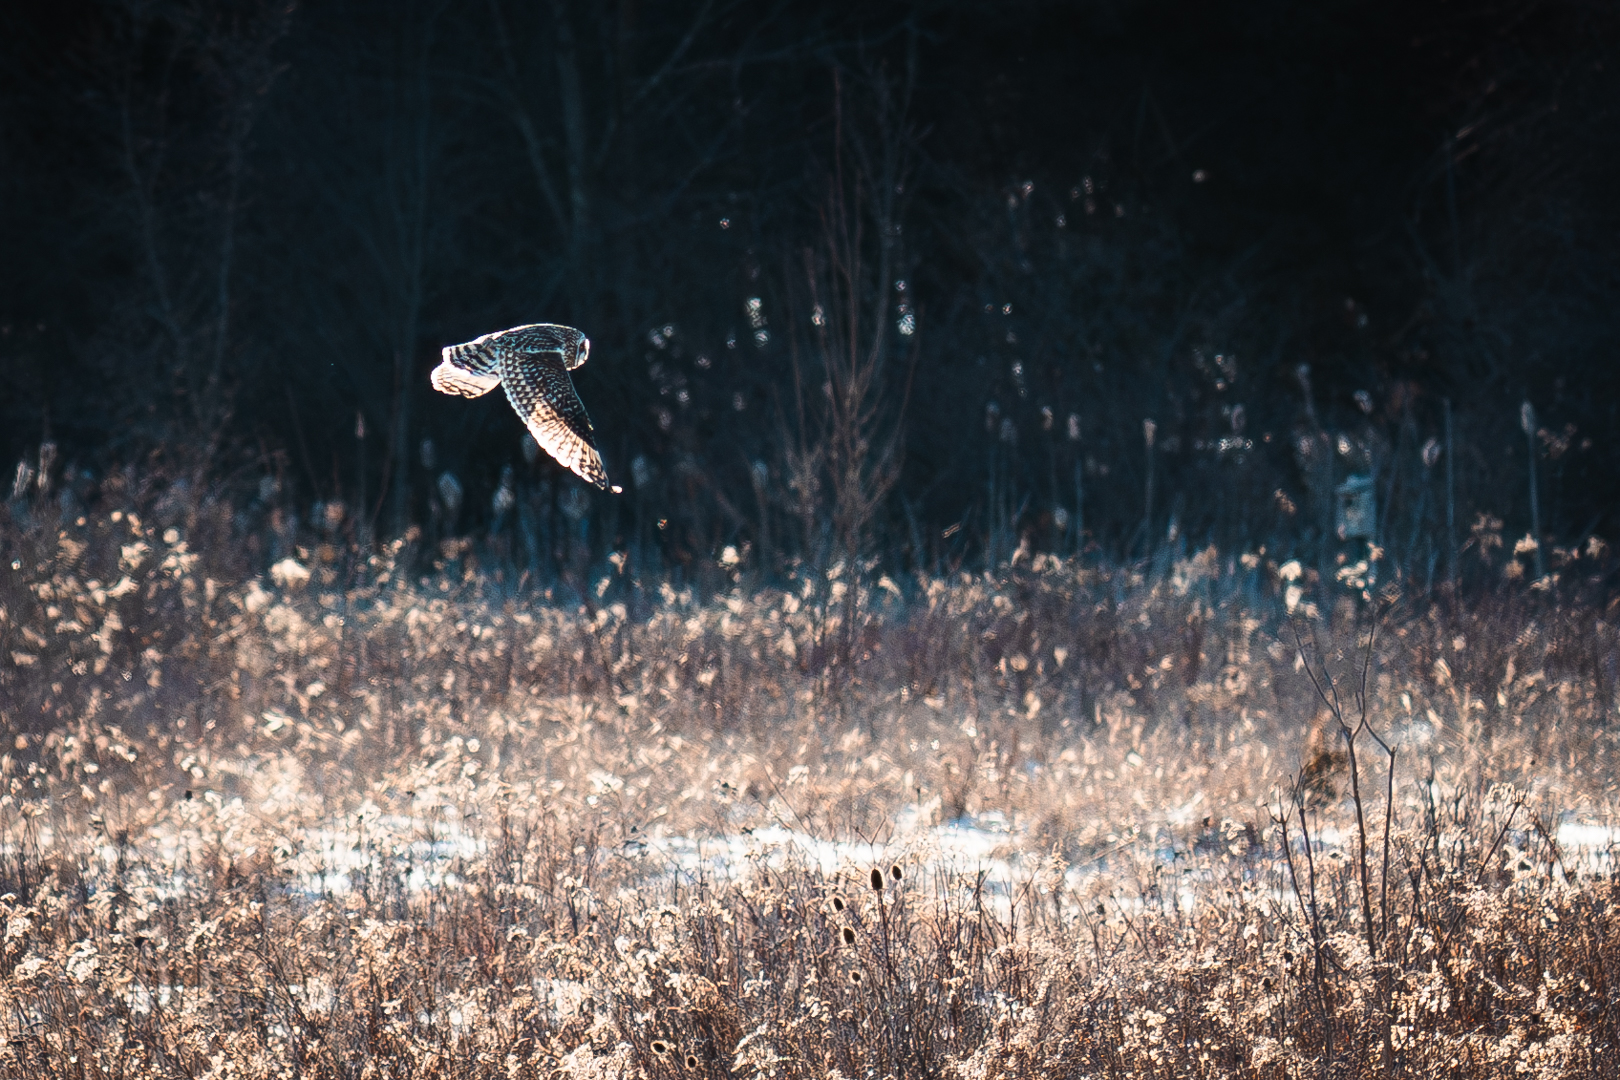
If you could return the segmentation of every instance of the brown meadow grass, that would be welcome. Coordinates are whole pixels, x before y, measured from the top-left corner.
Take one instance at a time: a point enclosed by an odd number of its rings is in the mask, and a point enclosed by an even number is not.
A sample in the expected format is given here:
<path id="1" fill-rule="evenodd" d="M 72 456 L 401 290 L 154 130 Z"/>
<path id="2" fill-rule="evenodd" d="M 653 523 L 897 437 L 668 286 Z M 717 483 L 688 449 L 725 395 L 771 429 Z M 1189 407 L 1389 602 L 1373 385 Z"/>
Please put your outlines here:
<path id="1" fill-rule="evenodd" d="M 447 545 L 429 574 L 406 542 L 371 555 L 313 542 L 297 563 L 257 577 L 225 511 L 196 504 L 161 525 L 129 510 L 64 521 L 13 507 L 0 530 L 0 784 L 0 1074 L 33 1077 L 1011 1077 L 1600 1076 L 1620 1073 L 1620 898 L 1602 829 L 1614 816 L 1615 612 L 1572 591 L 1486 595 L 1461 603 L 1289 590 L 1293 575 L 1261 552 L 1105 568 L 1037 557 L 993 575 L 858 583 L 840 569 L 706 597 L 609 571 L 572 604 L 500 586 L 466 545 Z"/>

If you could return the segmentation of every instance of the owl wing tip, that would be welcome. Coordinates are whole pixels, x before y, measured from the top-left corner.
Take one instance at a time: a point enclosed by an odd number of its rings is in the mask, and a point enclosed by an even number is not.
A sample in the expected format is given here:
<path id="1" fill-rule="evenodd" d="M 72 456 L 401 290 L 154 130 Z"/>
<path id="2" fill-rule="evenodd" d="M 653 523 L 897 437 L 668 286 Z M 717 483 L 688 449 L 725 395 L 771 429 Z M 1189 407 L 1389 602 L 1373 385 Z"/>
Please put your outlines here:
<path id="1" fill-rule="evenodd" d="M 616 494 L 620 489 L 615 485 L 610 485 L 599 452 L 594 448 L 585 443 L 585 449 L 572 469 L 575 473 L 600 490 L 613 490 Z"/>

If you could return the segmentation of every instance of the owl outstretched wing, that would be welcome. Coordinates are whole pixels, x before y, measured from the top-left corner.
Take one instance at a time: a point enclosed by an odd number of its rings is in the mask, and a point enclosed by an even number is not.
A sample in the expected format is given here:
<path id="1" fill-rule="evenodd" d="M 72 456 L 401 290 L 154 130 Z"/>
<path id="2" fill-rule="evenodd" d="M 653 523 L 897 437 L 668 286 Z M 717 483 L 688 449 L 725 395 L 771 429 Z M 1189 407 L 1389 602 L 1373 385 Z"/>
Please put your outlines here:
<path id="1" fill-rule="evenodd" d="M 548 349 L 513 353 L 503 352 L 499 363 L 500 380 L 512 405 L 539 445 L 561 464 L 597 487 L 607 489 L 608 481 L 589 418 L 563 365 L 561 353 Z"/>

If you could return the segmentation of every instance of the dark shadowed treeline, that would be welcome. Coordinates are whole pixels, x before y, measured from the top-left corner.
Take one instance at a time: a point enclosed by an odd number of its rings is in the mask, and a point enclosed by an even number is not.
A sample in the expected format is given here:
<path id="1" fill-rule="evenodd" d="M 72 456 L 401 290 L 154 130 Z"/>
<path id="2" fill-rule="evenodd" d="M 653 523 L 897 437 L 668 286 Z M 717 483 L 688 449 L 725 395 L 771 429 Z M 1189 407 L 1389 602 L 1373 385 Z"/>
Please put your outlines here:
<path id="1" fill-rule="evenodd" d="M 730 0 L 81 1 L 7 6 L 0 20 L 0 435 L 10 496 L 95 503 L 109 476 L 155 489 L 183 483 L 236 510 L 240 531 L 322 529 L 364 546 L 418 528 L 433 542 L 472 536 L 534 580 L 551 581 L 615 555 L 683 575 L 720 558 L 768 578 L 796 557 L 829 563 L 856 551 L 928 571 L 1006 561 L 1021 548 L 1126 558 L 1172 544 L 1259 546 L 1328 574 L 1365 556 L 1358 531 L 1417 584 L 1553 571 L 1565 552 L 1616 532 L 1620 314 L 1617 9 L 1579 0 L 1478 5 L 1091 3 L 740 3 Z M 597 494 L 534 453 L 504 401 L 440 398 L 426 383 L 440 346 L 532 320 L 578 324 L 594 343 L 577 380 L 621 495 Z M 1363 476 L 1362 525 L 1336 512 L 1336 489 Z M 1472 558 L 1522 537 L 1519 560 Z"/>

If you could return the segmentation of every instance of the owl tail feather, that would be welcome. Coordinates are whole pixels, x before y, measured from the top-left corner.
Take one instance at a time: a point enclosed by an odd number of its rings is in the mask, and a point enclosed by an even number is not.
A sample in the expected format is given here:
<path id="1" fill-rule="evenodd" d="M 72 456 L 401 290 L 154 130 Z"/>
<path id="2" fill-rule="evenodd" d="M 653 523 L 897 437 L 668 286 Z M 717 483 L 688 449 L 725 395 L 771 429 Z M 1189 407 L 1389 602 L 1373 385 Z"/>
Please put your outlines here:
<path id="1" fill-rule="evenodd" d="M 485 375 L 477 373 L 456 363 L 451 354 L 463 347 L 445 348 L 443 352 L 444 359 L 433 371 L 430 377 L 433 388 L 443 393 L 473 398 L 481 396 L 500 384 L 499 376 L 493 374 Z"/>

